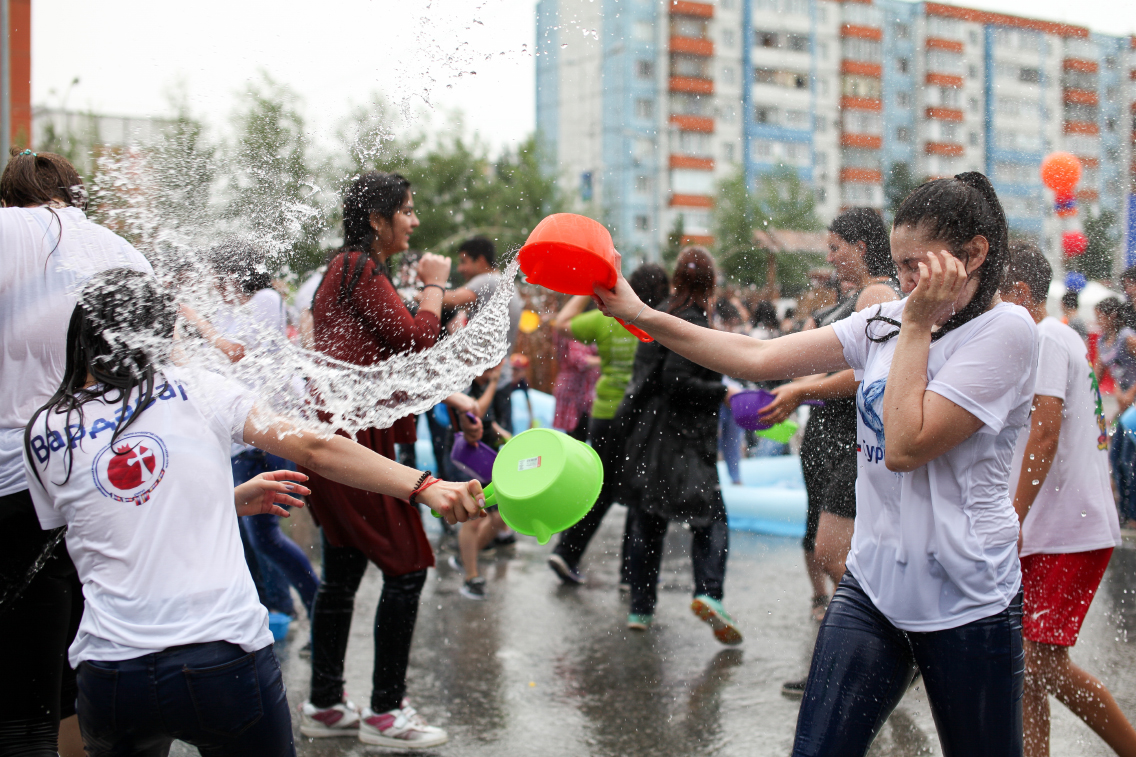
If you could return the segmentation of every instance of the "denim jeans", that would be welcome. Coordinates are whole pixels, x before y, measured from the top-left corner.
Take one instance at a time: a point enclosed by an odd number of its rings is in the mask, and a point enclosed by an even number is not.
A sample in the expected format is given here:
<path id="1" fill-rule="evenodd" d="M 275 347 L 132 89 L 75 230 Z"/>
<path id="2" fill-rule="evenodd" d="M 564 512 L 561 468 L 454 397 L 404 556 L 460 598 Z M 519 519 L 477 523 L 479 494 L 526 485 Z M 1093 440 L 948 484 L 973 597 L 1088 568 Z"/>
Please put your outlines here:
<path id="1" fill-rule="evenodd" d="M 668 520 L 653 514 L 638 510 L 633 521 L 633 532 L 630 540 L 631 614 L 654 615 L 657 599 L 657 587 Z M 723 599 L 729 537 L 725 508 L 719 499 L 719 515 L 707 525 L 692 527 L 691 557 L 694 577 L 694 596 L 705 595 L 719 601 Z"/>
<path id="2" fill-rule="evenodd" d="M 249 654 L 229 642 L 213 642 L 175 647 L 129 660 L 110 662 L 83 662 L 78 670 L 79 724 L 90 757 L 165 757 L 174 738 L 196 746 L 203 757 L 286 757 L 295 755 L 289 708 L 281 672 L 271 645 Z"/>
<path id="3" fill-rule="evenodd" d="M 1136 438 L 1136 429 L 1127 428 L 1122 418 L 1112 436 L 1109 451 L 1109 457 L 1118 493 L 1118 502 L 1121 521 L 1136 519 Z"/>
<path id="4" fill-rule="evenodd" d="M 317 707 L 330 707 L 340 702 L 344 695 L 344 668 L 356 593 L 368 563 L 366 555 L 353 547 L 333 547 L 323 536 L 323 579 L 318 590 L 312 617 L 312 668 L 310 701 Z M 383 587 L 375 616 L 374 641 L 375 645 L 371 709 L 379 713 L 397 709 L 404 695 L 411 643 L 417 615 L 420 595 L 426 579 L 426 569 L 401 576 L 384 575 Z"/>
<path id="5" fill-rule="evenodd" d="M 1022 594 L 1018 594 L 1006 610 L 952 629 L 929 632 L 905 632 L 893 626 L 873 604 L 850 572 L 845 574 L 830 603 L 819 632 L 797 724 L 793 756 L 862 757 L 885 721 L 904 695 L 917 669 L 921 672 L 945 757 L 996 757 L 1021 756 L 1023 748 L 1022 700 L 1024 677 L 1024 657 L 1021 634 Z"/>

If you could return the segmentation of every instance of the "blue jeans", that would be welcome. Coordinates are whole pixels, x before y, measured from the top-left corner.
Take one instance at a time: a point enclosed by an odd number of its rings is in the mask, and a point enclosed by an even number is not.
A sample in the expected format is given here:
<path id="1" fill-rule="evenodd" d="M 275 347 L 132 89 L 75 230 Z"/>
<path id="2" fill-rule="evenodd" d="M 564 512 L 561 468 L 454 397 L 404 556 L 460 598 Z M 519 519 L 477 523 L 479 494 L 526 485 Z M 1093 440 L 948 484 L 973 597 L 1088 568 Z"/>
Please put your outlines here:
<path id="1" fill-rule="evenodd" d="M 819 633 L 797 724 L 793 756 L 862 757 L 912 681 L 917 667 L 921 672 L 945 757 L 1021 756 L 1023 748 L 1022 698 L 1025 666 L 1021 635 L 1022 594 L 1018 594 L 1006 610 L 952 629 L 930 632 L 905 632 L 893 626 L 873 604 L 850 572 L 845 574 L 830 603 Z"/>
<path id="2" fill-rule="evenodd" d="M 1122 416 L 1111 438 L 1109 457 L 1113 474 L 1117 487 L 1121 521 L 1136 519 L 1136 438 L 1136 429 L 1129 429 L 1126 425 L 1124 416 Z"/>
<path id="3" fill-rule="evenodd" d="M 735 421 L 729 403 L 722 402 L 719 412 L 719 450 L 725 462 L 732 484 L 741 482 L 740 469 L 741 445 L 743 431 Z"/>
<path id="4" fill-rule="evenodd" d="M 165 757 L 174 738 L 196 746 L 203 757 L 286 757 L 295 755 L 289 708 L 281 672 L 271 645 L 250 654 L 228 641 L 179 646 L 128 660 L 112 662 L 82 662 L 78 671 L 78 721 L 90 757 Z"/>
<path id="5" fill-rule="evenodd" d="M 241 517 L 242 531 L 255 555 L 258 564 L 260 589 L 264 590 L 262 601 L 269 609 L 291 615 L 295 612 L 288 589 L 289 584 L 295 587 L 305 608 L 310 616 L 319 581 L 307 557 L 300 548 L 281 531 L 278 517 L 270 514 Z M 295 465 L 282 458 L 257 450 L 249 450 L 232 459 L 235 483 L 240 484 L 263 472 L 285 469 L 294 471 Z"/>

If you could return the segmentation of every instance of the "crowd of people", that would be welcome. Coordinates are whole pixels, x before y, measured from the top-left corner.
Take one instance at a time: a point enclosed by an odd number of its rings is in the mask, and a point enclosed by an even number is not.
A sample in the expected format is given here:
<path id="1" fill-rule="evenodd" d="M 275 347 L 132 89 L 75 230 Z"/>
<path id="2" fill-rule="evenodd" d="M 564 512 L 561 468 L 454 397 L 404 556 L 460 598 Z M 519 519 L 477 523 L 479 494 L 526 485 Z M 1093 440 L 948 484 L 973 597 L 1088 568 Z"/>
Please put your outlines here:
<path id="1" fill-rule="evenodd" d="M 256 400 L 258 388 L 176 359 L 178 334 L 189 328 L 235 363 L 273 332 L 349 365 L 372 366 L 406 351 L 423 352 L 465 325 L 505 283 L 492 240 L 473 236 L 457 249 L 459 286 L 451 286 L 451 259 L 407 252 L 418 221 L 411 184 L 395 173 L 369 172 L 356 178 L 343 196 L 343 243 L 286 303 L 248 245 L 230 240 L 207 253 L 221 307 L 207 319 L 175 303 L 140 252 L 86 217 L 82 181 L 64 158 L 28 151 L 12 156 L 0 179 L 0 335 L 5 353 L 0 408 L 0 638 L 18 650 L 0 687 L 0 754 L 164 754 L 177 738 L 213 755 L 294 755 L 291 715 L 267 620 L 269 610 L 295 616 L 293 589 L 310 621 L 310 690 L 299 711 L 299 731 L 310 739 L 347 737 L 393 749 L 426 749 L 445 743 L 449 735 L 417 712 L 407 696 L 407 672 L 421 593 L 436 554 L 422 521 L 433 510 L 457 545 L 450 559 L 469 601 L 488 595 L 478 564 L 484 548 L 516 539 L 482 495 L 483 475 L 462 464 L 456 449 L 505 443 L 513 436 L 513 392 L 527 388 L 528 359 L 514 352 L 524 302 L 512 298 L 506 358 L 426 414 L 437 472 L 416 467 L 417 418 L 325 438 L 303 432 Z M 945 755 L 1047 754 L 1050 694 L 1079 716 L 1119 754 L 1136 756 L 1136 734 L 1107 688 L 1068 657 L 1113 550 L 1136 514 L 1136 314 L 1130 300 L 1106 299 L 1095 306 L 1099 338 L 1078 319 L 1076 297 L 1063 299 L 1060 317 L 1046 310 L 1053 270 L 1036 248 L 1010 240 L 1002 205 L 984 175 L 969 173 L 923 183 L 900 205 L 890 230 L 872 208 L 847 209 L 829 225 L 827 263 L 791 308 L 765 290 L 741 290 L 722 283 L 709 250 L 683 248 L 671 271 L 647 262 L 592 297 L 572 297 L 547 316 L 558 358 L 553 426 L 594 446 L 604 466 L 604 485 L 589 515 L 560 535 L 547 563 L 565 585 L 584 584 L 583 555 L 613 504 L 626 506 L 619 573 L 630 631 L 651 632 L 665 539 L 672 522 L 689 527 L 693 612 L 723 645 L 740 644 L 743 631 L 724 606 L 730 535 L 722 485 L 741 485 L 740 457 L 788 451 L 743 435 L 730 413 L 730 398 L 753 386 L 773 393 L 761 420 L 776 424 L 816 401 L 798 442 L 808 501 L 804 550 L 818 635 L 808 676 L 782 688 L 801 699 L 793 755 L 863 755 L 916 676 L 924 682 Z M 370 697 L 362 708 L 345 696 L 345 663 L 357 590 L 369 563 L 382 572 Z M 290 507 L 306 504 L 320 529 L 319 569 L 278 527 Z M 1107 374 L 1120 412 L 1112 433 L 1100 394 Z M 641 344 L 616 318 L 645 330 L 655 341 Z M 1136 297 L 1136 270 L 1122 276 L 1127 298 Z"/>

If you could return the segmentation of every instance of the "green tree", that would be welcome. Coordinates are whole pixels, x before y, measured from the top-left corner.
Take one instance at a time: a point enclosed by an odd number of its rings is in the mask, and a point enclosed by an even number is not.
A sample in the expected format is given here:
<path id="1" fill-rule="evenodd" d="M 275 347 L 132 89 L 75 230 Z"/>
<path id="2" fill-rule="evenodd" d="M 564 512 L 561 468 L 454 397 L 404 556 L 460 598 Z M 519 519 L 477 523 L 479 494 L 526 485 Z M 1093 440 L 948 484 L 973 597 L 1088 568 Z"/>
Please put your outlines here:
<path id="1" fill-rule="evenodd" d="M 824 225 L 816 214 L 816 201 L 812 189 L 801 180 L 796 170 L 786 166 L 781 166 L 773 171 L 762 175 L 758 180 L 757 202 L 762 216 L 762 224 L 778 229 L 805 231 L 817 231 L 823 229 Z"/>
<path id="2" fill-rule="evenodd" d="M 1088 239 L 1088 245 L 1085 253 L 1077 258 L 1072 259 L 1077 270 L 1084 274 L 1087 278 L 1099 280 L 1112 278 L 1115 257 L 1120 241 L 1120 234 L 1116 212 L 1104 208 L 1094 215 L 1089 208 L 1085 210 L 1084 231 Z"/>
<path id="3" fill-rule="evenodd" d="M 668 270 L 672 270 L 682 247 L 682 241 L 685 235 L 685 222 L 683 214 L 679 214 L 676 218 L 672 229 L 668 232 L 667 239 L 667 244 L 661 254 L 663 266 Z"/>
<path id="4" fill-rule="evenodd" d="M 893 218 L 902 202 L 920 183 L 915 177 L 910 164 L 903 162 L 892 163 L 884 178 L 884 193 L 888 219 Z"/>

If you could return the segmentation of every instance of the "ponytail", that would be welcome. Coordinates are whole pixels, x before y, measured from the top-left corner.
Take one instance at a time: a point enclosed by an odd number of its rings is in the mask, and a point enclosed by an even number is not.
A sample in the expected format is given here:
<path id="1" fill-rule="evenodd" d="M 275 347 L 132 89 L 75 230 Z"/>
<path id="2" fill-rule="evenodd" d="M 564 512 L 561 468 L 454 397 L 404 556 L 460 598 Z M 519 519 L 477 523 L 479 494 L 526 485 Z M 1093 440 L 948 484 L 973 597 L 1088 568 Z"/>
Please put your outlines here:
<path id="1" fill-rule="evenodd" d="M 964 172 L 951 179 L 938 179 L 919 186 L 903 201 L 896 213 L 893 226 L 924 227 L 929 238 L 944 242 L 954 257 L 960 257 L 964 246 L 976 236 L 983 236 L 989 245 L 985 261 L 973 274 L 980 277 L 978 288 L 969 303 L 957 312 L 932 335 L 933 341 L 976 318 L 987 310 L 1004 280 L 1009 263 L 1008 227 L 1002 206 L 990 181 L 980 172 Z M 868 340 L 878 342 L 886 341 L 899 332 L 893 331 L 877 338 L 867 333 Z M 877 316 L 869 321 L 880 320 L 895 323 Z"/>

